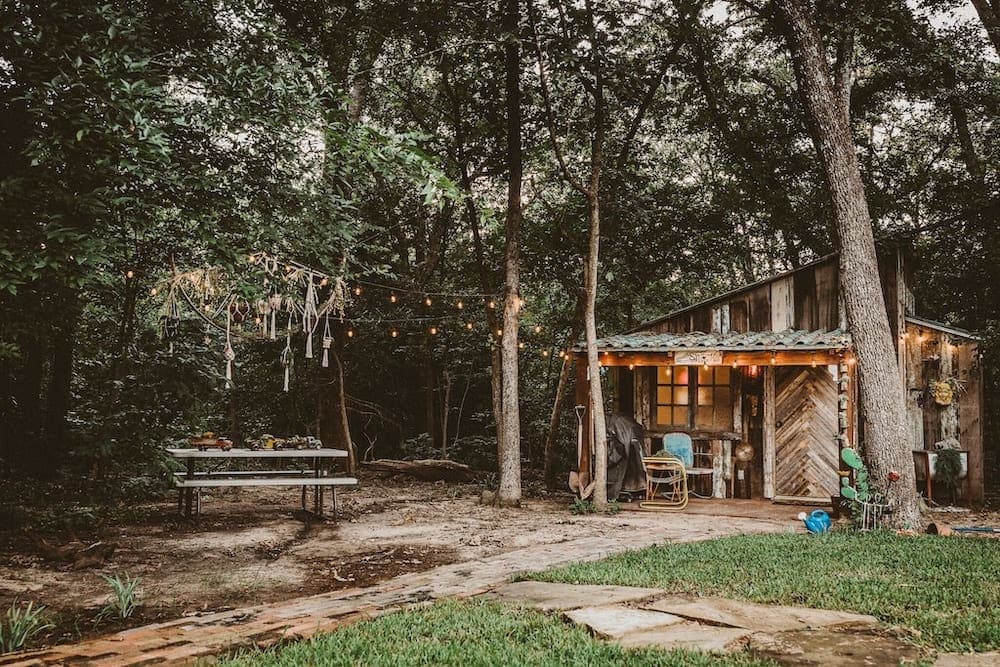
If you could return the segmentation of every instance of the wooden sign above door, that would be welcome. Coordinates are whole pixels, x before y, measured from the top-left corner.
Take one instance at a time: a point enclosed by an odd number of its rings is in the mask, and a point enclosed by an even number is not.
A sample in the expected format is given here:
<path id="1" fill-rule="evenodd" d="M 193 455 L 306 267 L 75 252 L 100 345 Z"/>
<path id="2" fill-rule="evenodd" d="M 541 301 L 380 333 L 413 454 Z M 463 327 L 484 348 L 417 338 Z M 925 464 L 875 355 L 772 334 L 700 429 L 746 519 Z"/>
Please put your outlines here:
<path id="1" fill-rule="evenodd" d="M 716 366 L 723 365 L 723 355 L 721 351 L 678 351 L 674 353 L 674 365 L 690 365 L 688 366 L 703 365 Z"/>

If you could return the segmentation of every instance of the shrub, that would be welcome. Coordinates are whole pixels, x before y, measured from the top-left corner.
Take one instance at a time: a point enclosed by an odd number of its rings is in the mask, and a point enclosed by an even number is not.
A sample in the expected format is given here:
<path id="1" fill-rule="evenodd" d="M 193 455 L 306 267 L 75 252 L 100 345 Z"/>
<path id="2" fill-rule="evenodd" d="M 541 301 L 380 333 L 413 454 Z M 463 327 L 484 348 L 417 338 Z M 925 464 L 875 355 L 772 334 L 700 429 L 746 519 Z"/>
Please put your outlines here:
<path id="1" fill-rule="evenodd" d="M 35 607 L 30 601 L 25 605 L 20 605 L 15 601 L 0 620 L 0 653 L 6 653 L 19 650 L 25 646 L 28 641 L 37 634 L 53 627 L 53 625 L 44 621 L 42 617 L 45 607 Z"/>
<path id="2" fill-rule="evenodd" d="M 127 572 L 113 576 L 102 575 L 103 579 L 108 583 L 112 591 L 108 602 L 98 616 L 98 620 L 108 617 L 124 620 L 130 618 L 138 608 L 138 587 L 142 579 L 138 577 L 132 578 Z"/>

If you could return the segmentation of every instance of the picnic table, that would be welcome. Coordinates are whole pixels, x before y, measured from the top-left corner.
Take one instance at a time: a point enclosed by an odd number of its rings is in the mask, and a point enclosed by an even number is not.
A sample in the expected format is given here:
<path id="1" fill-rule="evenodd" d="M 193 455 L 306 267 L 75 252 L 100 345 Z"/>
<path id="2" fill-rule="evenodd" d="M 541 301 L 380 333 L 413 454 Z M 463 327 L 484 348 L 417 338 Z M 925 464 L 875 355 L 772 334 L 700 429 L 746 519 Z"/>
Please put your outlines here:
<path id="1" fill-rule="evenodd" d="M 313 513 L 322 517 L 324 488 L 330 487 L 332 494 L 333 516 L 337 518 L 336 492 L 338 487 L 358 486 L 357 478 L 331 476 L 329 468 L 333 460 L 348 457 L 348 451 L 330 448 L 308 449 L 233 449 L 225 450 L 219 449 L 167 448 L 168 455 L 186 463 L 186 471 L 175 473 L 173 482 L 179 491 L 178 508 L 186 517 L 201 513 L 201 492 L 203 488 L 226 487 L 300 486 L 302 509 L 309 512 L 306 504 L 307 488 L 313 487 Z M 221 465 L 239 460 L 273 460 L 303 459 L 310 460 L 310 467 L 281 470 L 247 470 L 215 469 L 207 471 L 195 471 L 195 463 L 200 460 L 214 462 Z"/>

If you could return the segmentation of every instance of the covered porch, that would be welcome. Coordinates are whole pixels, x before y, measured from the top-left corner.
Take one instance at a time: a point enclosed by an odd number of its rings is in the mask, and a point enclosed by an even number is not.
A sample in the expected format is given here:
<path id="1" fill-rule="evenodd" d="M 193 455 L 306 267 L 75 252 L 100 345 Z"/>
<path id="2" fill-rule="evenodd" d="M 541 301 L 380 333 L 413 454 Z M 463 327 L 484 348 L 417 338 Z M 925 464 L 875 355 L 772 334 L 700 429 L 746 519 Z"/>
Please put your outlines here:
<path id="1" fill-rule="evenodd" d="M 839 451 L 855 442 L 857 421 L 855 372 L 850 335 L 841 330 L 811 331 L 790 329 L 782 332 L 674 333 L 637 332 L 599 339 L 601 374 L 607 410 L 632 416 L 643 429 L 643 450 L 647 456 L 660 450 L 664 434 L 680 432 L 690 435 L 697 451 L 705 456 L 713 472 L 696 492 L 714 498 L 750 498 L 826 504 L 839 494 Z M 589 408 L 590 382 L 583 345 L 576 347 L 577 405 L 585 407 L 581 426 L 578 471 L 581 480 L 593 479 L 593 417 Z M 740 445 L 744 460 L 737 460 L 734 455 Z"/>

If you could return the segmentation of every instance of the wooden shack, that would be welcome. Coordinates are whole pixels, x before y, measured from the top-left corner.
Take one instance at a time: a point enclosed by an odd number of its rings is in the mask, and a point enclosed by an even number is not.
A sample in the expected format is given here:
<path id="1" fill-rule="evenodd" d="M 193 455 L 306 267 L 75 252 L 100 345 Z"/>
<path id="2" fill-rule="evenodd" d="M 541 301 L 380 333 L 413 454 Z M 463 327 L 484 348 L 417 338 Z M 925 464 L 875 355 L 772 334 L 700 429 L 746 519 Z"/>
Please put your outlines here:
<path id="1" fill-rule="evenodd" d="M 864 418 L 858 400 L 858 382 L 850 332 L 838 290 L 838 256 L 832 254 L 802 267 L 726 293 L 649 321 L 633 330 L 599 339 L 602 379 L 612 410 L 633 415 L 646 431 L 646 452 L 658 450 L 665 432 L 689 432 L 697 448 L 710 455 L 714 472 L 704 494 L 828 503 L 839 494 L 839 452 L 842 447 L 864 447 Z M 896 340 L 918 478 L 927 465 L 926 457 L 940 442 L 957 443 L 967 467 L 961 495 L 974 502 L 983 495 L 982 372 L 978 338 L 969 332 L 917 317 L 904 252 L 894 251 L 879 260 L 890 325 Z M 589 388 L 585 351 L 581 344 L 577 349 L 577 403 L 586 407 Z M 587 412 L 578 469 L 583 476 L 591 471 L 593 421 Z M 753 451 L 750 461 L 735 460 L 734 451 L 745 455 Z M 947 390 L 936 391 L 940 381 L 953 389 L 950 402 Z"/>

